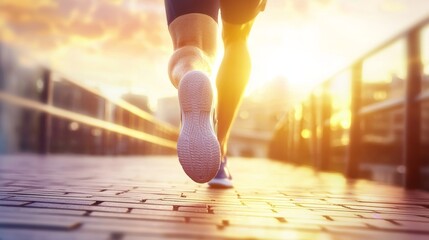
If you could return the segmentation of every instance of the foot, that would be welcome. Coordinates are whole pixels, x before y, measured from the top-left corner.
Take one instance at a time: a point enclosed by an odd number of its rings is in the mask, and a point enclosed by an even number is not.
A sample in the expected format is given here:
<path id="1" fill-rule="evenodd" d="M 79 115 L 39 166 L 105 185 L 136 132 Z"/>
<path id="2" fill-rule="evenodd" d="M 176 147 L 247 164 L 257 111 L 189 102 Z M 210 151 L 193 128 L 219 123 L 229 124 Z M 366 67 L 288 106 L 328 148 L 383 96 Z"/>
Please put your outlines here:
<path id="1" fill-rule="evenodd" d="M 219 170 L 216 176 L 211 180 L 208 183 L 211 188 L 233 188 L 232 177 L 227 167 L 227 158 L 225 157 L 221 163 L 220 169 Z"/>
<path id="2" fill-rule="evenodd" d="M 186 174 L 194 181 L 200 183 L 204 183 L 209 181 L 215 177 L 220 165 L 220 147 L 214 130 L 213 121 L 214 108 L 213 105 L 213 90 L 208 76 L 201 72 L 197 71 L 191 71 L 185 75 L 179 84 L 178 90 L 179 100 L 181 111 L 182 123 L 177 145 L 177 148 L 179 160 Z"/>

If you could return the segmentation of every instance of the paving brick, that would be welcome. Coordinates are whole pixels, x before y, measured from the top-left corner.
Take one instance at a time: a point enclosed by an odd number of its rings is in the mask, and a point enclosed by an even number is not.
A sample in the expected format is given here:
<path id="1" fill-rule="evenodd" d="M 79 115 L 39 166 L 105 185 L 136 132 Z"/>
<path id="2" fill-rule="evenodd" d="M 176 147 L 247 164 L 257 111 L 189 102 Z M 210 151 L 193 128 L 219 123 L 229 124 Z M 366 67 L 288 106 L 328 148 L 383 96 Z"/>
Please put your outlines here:
<path id="1" fill-rule="evenodd" d="M 80 226 L 80 223 L 75 221 L 71 221 L 64 219 L 61 221 L 47 219 L 33 218 L 15 218 L 0 216 L 0 227 L 11 228 L 33 228 L 38 229 L 61 230 L 70 230 Z"/>
<path id="2" fill-rule="evenodd" d="M 284 240 L 301 239 L 307 240 L 314 239 L 328 239 L 325 233 L 319 231 L 300 229 L 285 229 L 287 228 L 273 230 L 273 229 L 267 230 L 263 228 L 241 227 L 227 227 L 222 230 L 222 234 L 225 238 L 240 239 L 286 239 Z"/>
<path id="3" fill-rule="evenodd" d="M 190 217 L 207 218 L 213 216 L 213 214 L 205 213 L 186 212 L 174 211 L 163 211 L 159 210 L 141 209 L 132 209 L 131 212 L 131 214 L 136 214 L 153 215 L 172 216 Z"/>
<path id="4" fill-rule="evenodd" d="M 406 221 L 396 220 L 398 221 L 394 221 L 400 226 L 401 229 L 409 231 L 413 231 L 424 232 L 427 234 L 429 234 L 429 222 L 420 222 Z M 384 228 L 384 226 L 378 226 L 376 227 Z M 391 229 L 391 226 L 388 226 L 388 229 Z M 397 225 L 394 226 L 397 227 Z"/>
<path id="5" fill-rule="evenodd" d="M 120 219 L 137 219 L 153 221 L 153 220 L 164 221 L 168 221 L 181 222 L 185 223 L 186 221 L 185 217 L 181 216 L 177 216 L 154 214 L 151 215 L 147 214 L 139 214 L 121 213 L 101 212 L 93 212 L 89 215 L 91 216 L 98 217 L 106 217 Z"/>
<path id="6" fill-rule="evenodd" d="M 416 205 L 408 205 L 400 204 L 388 203 L 368 202 L 357 201 L 355 202 L 346 203 L 343 205 L 353 207 L 359 206 L 376 207 L 382 209 L 386 208 L 389 209 L 424 209 L 424 207 Z"/>
<path id="7" fill-rule="evenodd" d="M 317 210 L 321 210 L 325 209 L 330 210 L 344 211 L 348 211 L 349 208 L 345 206 L 338 205 L 332 204 L 299 204 L 299 206 L 301 206 L 305 208 Z M 354 210 L 363 210 L 359 208 Z"/>
<path id="8" fill-rule="evenodd" d="M 202 213 L 209 213 L 209 211 L 208 207 L 204 208 L 199 207 L 183 206 L 179 206 L 177 209 L 177 211 L 183 212 L 187 212 Z"/>
<path id="9" fill-rule="evenodd" d="M 2 179 L 0 179 L 0 186 L 3 186 L 8 185 L 12 183 L 13 183 L 13 181 Z"/>
<path id="10" fill-rule="evenodd" d="M 162 202 L 160 202 L 157 200 L 147 200 L 150 202 L 154 202 L 154 203 L 158 201 L 158 203 L 166 203 L 166 202 L 171 203 L 174 205 L 197 205 L 201 205 L 203 206 L 209 204 L 219 204 L 217 203 L 219 202 L 214 199 L 210 199 L 204 200 L 200 199 L 196 200 L 197 199 L 191 199 L 183 198 L 177 197 L 179 198 L 164 198 L 163 197 Z"/>
<path id="11" fill-rule="evenodd" d="M 0 206 L 21 206 L 29 203 L 31 202 L 25 201 L 18 201 L 4 200 L 0 200 Z"/>
<path id="12" fill-rule="evenodd" d="M 359 215 L 363 216 L 361 217 L 372 219 L 382 219 L 397 220 L 406 221 L 421 222 L 425 222 L 429 224 L 429 218 L 419 216 L 411 215 L 390 214 L 378 213 L 369 214 L 367 213 L 363 213 Z"/>
<path id="13" fill-rule="evenodd" d="M 313 219 L 293 218 L 286 218 L 287 222 L 289 223 L 299 225 L 297 224 L 304 225 L 311 225 L 321 227 L 334 226 L 338 226 L 346 228 L 352 228 L 356 227 L 363 228 L 368 228 L 366 222 L 361 219 L 356 219 L 338 220 L 330 221 L 332 220 L 322 219 Z"/>
<path id="14" fill-rule="evenodd" d="M 116 196 L 115 197 L 99 196 L 91 196 L 93 197 L 83 198 L 79 197 L 79 198 L 80 199 L 84 199 L 96 201 L 100 201 L 105 202 L 105 201 L 109 202 L 128 203 L 141 203 L 142 199 L 140 198 L 131 199 L 133 198 L 120 197 Z M 74 198 L 78 198 L 78 197 L 71 197 Z"/>
<path id="15" fill-rule="evenodd" d="M 290 209 L 288 210 L 284 210 L 278 211 L 278 214 L 286 218 L 297 219 L 315 219 L 324 220 L 323 214 L 318 213 L 314 211 L 311 211 L 307 209 Z"/>
<path id="16" fill-rule="evenodd" d="M 19 213 L 26 213 L 49 214 L 70 215 L 84 215 L 87 211 L 75 210 L 60 209 L 48 208 L 41 208 L 21 207 L 7 207 L 1 206 L 0 208 L 0 212 Z"/>
<path id="17" fill-rule="evenodd" d="M 70 204 L 87 205 L 91 205 L 95 203 L 95 201 L 85 200 L 80 200 L 65 198 L 55 198 L 47 196 L 43 197 L 23 196 L 14 196 L 16 197 L 12 197 L 8 198 L 8 200 L 13 201 L 29 201 L 34 202 L 53 203 Z"/>
<path id="18" fill-rule="evenodd" d="M 419 209 L 411 208 L 413 209 L 408 209 L 390 208 L 384 208 L 369 206 L 356 206 L 348 205 L 347 208 L 354 210 L 367 211 L 369 210 L 379 212 L 394 212 L 398 210 L 411 211 L 415 210 L 413 211 L 417 212 L 421 210 L 425 211 L 425 209 L 423 208 Z"/>
<path id="19" fill-rule="evenodd" d="M 221 216 L 221 220 L 220 224 L 222 221 L 227 225 L 248 226 L 260 226 L 258 227 L 265 226 L 277 226 L 281 225 L 281 223 L 277 218 L 273 217 L 267 217 L 241 216 L 231 215 Z"/>
<path id="20" fill-rule="evenodd" d="M 10 197 L 14 195 L 2 194 L 0 194 L 0 200 L 5 200 Z"/>
<path id="21" fill-rule="evenodd" d="M 148 200 L 144 202 L 148 204 L 159 205 L 169 205 L 174 206 L 172 205 L 183 206 L 198 207 L 203 208 L 207 208 L 207 205 L 213 204 L 217 204 L 213 202 L 205 203 L 199 203 L 201 202 L 195 203 L 197 202 L 181 201 L 163 200 Z"/>
<path id="22" fill-rule="evenodd" d="M 346 207 L 340 208 L 333 208 L 326 207 L 322 208 L 310 208 L 307 210 L 315 211 L 313 212 L 324 211 L 329 211 L 341 213 L 345 212 L 357 214 L 366 213 L 377 213 L 377 211 L 373 209 L 372 210 L 364 209 L 351 209 Z"/>
<path id="23" fill-rule="evenodd" d="M 25 190 L 27 189 L 22 187 L 8 186 L 0 186 L 0 192 L 16 192 L 24 190 Z"/>
<path id="24" fill-rule="evenodd" d="M 72 197 L 81 197 L 88 198 L 93 196 L 92 194 L 80 193 L 65 193 L 65 195 Z"/>
<path id="25" fill-rule="evenodd" d="M 342 211 L 334 211 L 322 209 L 316 209 L 312 211 L 313 213 L 321 216 L 340 217 L 358 218 L 360 216 L 358 215 L 368 214 L 368 213 L 361 213 Z"/>
<path id="26" fill-rule="evenodd" d="M 137 199 L 152 200 L 160 200 L 164 198 L 165 196 L 165 195 L 146 193 L 148 192 L 141 192 L 131 191 L 126 193 L 120 194 L 121 197 Z M 180 196 L 180 195 L 181 194 L 177 195 Z"/>
<path id="27" fill-rule="evenodd" d="M 380 198 L 364 198 L 364 200 L 358 200 L 358 202 L 371 205 L 376 204 L 380 204 L 389 205 L 393 207 L 402 207 L 411 206 L 419 204 L 425 205 L 429 205 L 429 201 L 425 198 L 417 199 L 409 199 L 411 198 L 404 199 L 400 199 L 382 198 L 378 197 Z M 416 207 L 421 209 L 421 206 Z"/>
<path id="28" fill-rule="evenodd" d="M 258 208 L 240 205 L 241 206 L 214 206 L 209 208 L 212 210 L 214 211 L 212 212 L 226 212 L 233 213 L 237 211 L 238 212 L 248 212 L 252 213 L 259 212 L 267 212 L 272 211 L 270 210 L 274 208 L 269 206 L 266 208 Z"/>
<path id="29" fill-rule="evenodd" d="M 126 212 L 129 210 L 126 208 L 109 207 L 97 206 L 77 205 L 67 204 L 63 204 L 43 203 L 32 203 L 27 205 L 27 207 L 51 208 L 58 209 L 68 209 L 79 210 L 96 211 L 117 212 Z"/>
<path id="30" fill-rule="evenodd" d="M 413 210 L 407 209 L 376 209 L 372 211 L 376 213 L 392 214 L 405 215 L 429 215 L 429 209 L 427 210 L 423 209 L 421 210 L 411 209 Z"/>
<path id="31" fill-rule="evenodd" d="M 264 212 L 258 211 L 251 212 L 247 211 L 233 211 L 235 212 L 227 211 L 214 211 L 213 209 L 213 214 L 216 215 L 224 215 L 233 214 L 236 216 L 251 216 L 270 217 L 281 217 L 281 214 L 271 211 L 262 211 Z"/>
<path id="32" fill-rule="evenodd" d="M 119 207 L 137 209 L 142 209 L 161 210 L 173 210 L 173 206 L 167 205 L 159 205 L 143 203 L 131 203 L 111 202 L 103 202 L 98 206 L 115 207 Z"/>
<path id="33" fill-rule="evenodd" d="M 400 240 L 427 240 L 427 235 L 421 234 L 410 233 L 402 232 L 390 232 L 377 229 L 357 228 L 347 228 L 335 226 L 328 226 L 324 227 L 325 231 L 332 234 L 335 238 L 332 239 L 354 239 L 352 240 L 370 239 L 379 239 Z M 343 238 L 341 236 L 346 236 Z"/>
<path id="34" fill-rule="evenodd" d="M 416 222 L 404 221 L 397 221 L 391 222 L 383 220 L 365 219 L 365 223 L 366 223 L 377 229 L 386 230 L 397 230 L 401 231 L 418 232 L 424 232 L 428 234 L 429 234 L 429 223 Z"/>
<path id="35" fill-rule="evenodd" d="M 139 240 L 143 239 L 148 240 L 155 240 L 174 239 L 184 239 L 188 240 L 199 239 L 201 239 L 197 237 L 193 238 L 189 237 L 191 236 L 186 236 L 180 237 L 176 235 L 175 235 L 172 237 L 168 237 L 168 235 L 160 233 L 161 234 L 151 234 L 143 233 L 145 234 L 132 233 L 128 233 L 121 237 L 121 240 Z"/>
<path id="36" fill-rule="evenodd" d="M 82 230 L 103 231 L 127 232 L 132 233 L 157 234 L 164 234 L 185 235 L 208 236 L 218 234 L 216 225 L 191 224 L 183 222 L 152 221 L 141 220 L 139 221 L 127 222 L 127 224 L 110 224 L 105 222 L 103 223 L 87 223 L 82 226 Z"/>
<path id="37" fill-rule="evenodd" d="M 44 184 L 33 181 L 27 181 L 19 180 L 9 184 L 9 186 L 13 187 L 30 188 L 42 188 L 46 185 Z M 16 179 L 22 179 L 23 176 L 22 176 L 18 174 L 16 177 Z"/>
<path id="38" fill-rule="evenodd" d="M 270 208 L 273 207 L 268 204 L 268 201 L 252 201 L 240 200 L 240 202 L 247 206 L 251 207 L 262 208 Z M 297 207 L 296 204 L 295 207 Z M 293 205 L 292 206 L 293 208 Z"/>
<path id="39" fill-rule="evenodd" d="M 43 189 L 25 189 L 27 190 L 18 191 L 22 194 L 28 194 L 30 195 L 35 194 L 48 195 L 52 195 L 54 196 L 59 195 L 63 195 L 67 192 L 63 191 L 55 191 Z"/>
<path id="40" fill-rule="evenodd" d="M 91 239 L 110 239 L 109 233 L 93 232 L 75 231 L 69 232 L 71 231 L 51 231 L 48 229 L 44 230 L 36 229 L 24 229 L 20 228 L 10 229 L 0 228 L 0 235 L 2 240 L 17 240 L 15 239 L 24 240 L 36 239 L 39 240 L 68 240 Z"/>

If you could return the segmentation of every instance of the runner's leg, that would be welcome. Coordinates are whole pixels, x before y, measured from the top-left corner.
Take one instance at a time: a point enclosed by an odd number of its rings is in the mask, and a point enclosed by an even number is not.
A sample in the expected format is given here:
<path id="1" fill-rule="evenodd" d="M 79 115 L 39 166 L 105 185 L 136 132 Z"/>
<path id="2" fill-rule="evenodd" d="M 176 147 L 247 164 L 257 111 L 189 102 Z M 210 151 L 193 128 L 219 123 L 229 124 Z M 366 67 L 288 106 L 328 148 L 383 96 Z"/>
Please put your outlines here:
<path id="1" fill-rule="evenodd" d="M 218 131 L 217 133 L 223 157 L 227 152 L 227 145 L 230 129 L 241 101 L 245 89 L 250 76 L 251 64 L 247 42 L 254 20 L 258 13 L 264 9 L 266 1 L 252 0 L 237 0 L 231 1 L 225 0 L 220 2 L 223 24 L 223 30 L 222 34 L 225 52 L 216 80 L 218 95 L 217 113 L 218 119 Z"/>
<path id="2" fill-rule="evenodd" d="M 169 75 L 173 84 L 178 90 L 179 100 L 181 111 L 181 127 L 177 147 L 179 160 L 186 174 L 195 181 L 200 183 L 207 182 L 215 176 L 219 168 L 220 162 L 220 149 L 213 125 L 213 91 L 209 77 L 216 51 L 218 1 L 208 0 L 204 1 L 198 0 L 166 0 L 167 19 L 169 23 L 169 29 L 175 50 L 169 62 Z"/>
<path id="3" fill-rule="evenodd" d="M 203 1 L 197 0 L 164 0 L 167 19 L 169 30 L 173 44 L 174 52 L 170 59 L 168 71 L 171 82 L 177 88 L 180 81 L 185 74 L 192 70 L 199 70 L 210 74 L 216 52 L 217 38 L 219 4 L 219 0 L 207 0 Z"/>
<path id="4" fill-rule="evenodd" d="M 217 48 L 216 47 L 217 31 L 218 25 L 212 18 L 206 15 L 197 13 L 192 13 L 177 17 L 169 26 L 169 29 L 174 48 L 174 52 L 170 59 L 168 69 L 170 79 L 174 86 L 177 88 L 180 81 L 187 72 L 194 70 L 202 71 L 210 75 Z"/>

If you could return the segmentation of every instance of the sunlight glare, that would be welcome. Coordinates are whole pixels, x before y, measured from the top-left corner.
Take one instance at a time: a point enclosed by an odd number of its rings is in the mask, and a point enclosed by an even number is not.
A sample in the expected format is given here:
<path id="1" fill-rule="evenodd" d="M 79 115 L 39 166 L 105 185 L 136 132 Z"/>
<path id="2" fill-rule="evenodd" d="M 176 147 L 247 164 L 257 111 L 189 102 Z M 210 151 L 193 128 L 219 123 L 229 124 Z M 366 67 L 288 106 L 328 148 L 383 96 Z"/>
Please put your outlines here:
<path id="1" fill-rule="evenodd" d="M 330 63 L 324 59 L 319 44 L 314 44 L 320 37 L 320 30 L 315 26 L 309 26 L 299 28 L 286 28 L 280 32 L 273 27 L 263 27 L 255 28 L 253 34 L 258 34 L 265 35 L 270 31 L 276 32 L 276 38 L 272 39 L 267 39 L 265 43 L 262 39 L 249 38 L 249 47 L 252 60 L 252 75 L 248 87 L 248 92 L 260 87 L 276 77 L 280 77 L 287 79 L 289 87 L 300 92 L 308 92 L 321 80 L 320 76 L 325 74 L 326 70 L 326 65 Z M 267 44 L 268 40 L 273 44 Z"/>
<path id="2" fill-rule="evenodd" d="M 301 121 L 302 115 L 302 107 L 303 106 L 299 105 L 295 107 L 295 115 L 294 113 L 295 120 L 299 121 L 300 119 Z"/>
<path id="3" fill-rule="evenodd" d="M 302 138 L 307 139 L 309 139 L 311 136 L 311 131 L 308 129 L 303 129 L 301 132 L 301 134 Z"/>
<path id="4" fill-rule="evenodd" d="M 122 95 L 123 95 L 127 92 L 122 89 L 120 89 L 113 87 L 102 87 L 99 89 L 102 94 L 106 96 L 110 99 L 115 100 L 121 99 Z"/>
<path id="5" fill-rule="evenodd" d="M 406 66 L 405 62 L 406 58 L 405 45 L 405 40 L 401 39 L 375 55 L 371 57 L 367 60 L 363 62 L 362 74 L 364 82 L 379 82 L 388 83 L 392 82 L 393 78 L 396 77 L 401 79 L 405 79 L 406 75 Z"/>

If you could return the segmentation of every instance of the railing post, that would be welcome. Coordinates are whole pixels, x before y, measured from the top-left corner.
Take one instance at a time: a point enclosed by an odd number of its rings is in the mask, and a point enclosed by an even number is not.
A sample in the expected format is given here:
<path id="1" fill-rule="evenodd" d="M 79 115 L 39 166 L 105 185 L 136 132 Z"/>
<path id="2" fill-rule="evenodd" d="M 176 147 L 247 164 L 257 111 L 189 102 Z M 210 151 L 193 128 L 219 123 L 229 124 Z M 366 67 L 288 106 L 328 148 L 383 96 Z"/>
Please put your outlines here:
<path id="1" fill-rule="evenodd" d="M 350 121 L 349 138 L 349 143 L 347 155 L 347 159 L 345 173 L 348 178 L 357 178 L 359 173 L 359 162 L 361 150 L 361 120 L 359 112 L 361 107 L 362 76 L 362 62 L 359 62 L 352 67 L 351 89 L 351 104 L 350 109 L 351 117 Z"/>
<path id="2" fill-rule="evenodd" d="M 113 155 L 113 151 L 115 134 L 108 130 L 104 130 L 104 135 L 103 154 L 106 155 Z M 111 123 L 115 123 L 114 120 L 115 119 L 112 102 L 110 100 L 106 99 L 104 103 L 104 109 L 105 107 L 104 116 L 104 120 Z"/>
<path id="3" fill-rule="evenodd" d="M 407 57 L 408 61 L 407 66 L 407 71 L 408 75 L 406 81 L 406 87 L 404 107 L 405 111 L 405 118 L 404 125 L 405 123 L 403 161 L 405 166 L 404 187 L 410 189 L 418 188 L 420 181 L 420 161 L 419 157 L 420 137 L 420 105 L 416 98 L 420 92 L 421 82 L 422 66 L 420 52 L 420 28 L 415 28 L 408 33 L 407 40 Z"/>
<path id="4" fill-rule="evenodd" d="M 317 105 L 316 107 L 317 102 L 316 97 L 314 92 L 310 96 L 310 114 L 311 138 L 311 155 L 310 155 L 312 160 L 311 165 L 312 163 L 313 167 L 317 167 L 317 153 L 318 147 L 317 142 L 318 144 L 317 125 L 318 116 L 317 111 Z"/>
<path id="5" fill-rule="evenodd" d="M 131 138 L 130 141 L 131 148 L 130 150 L 130 154 L 135 155 L 137 155 L 137 139 L 133 138 Z M 130 128 L 134 129 L 132 130 L 137 130 L 135 122 L 136 122 L 135 120 L 136 116 L 135 115 L 130 113 Z"/>
<path id="6" fill-rule="evenodd" d="M 294 160 L 295 142 L 294 143 L 295 125 L 295 109 L 291 110 L 289 117 L 290 120 L 289 125 L 289 141 L 288 148 L 287 161 L 291 162 L 292 161 Z"/>
<path id="7" fill-rule="evenodd" d="M 328 88 L 328 84 L 323 85 L 322 102 L 321 122 L 322 134 L 320 142 L 320 151 L 319 155 L 318 166 L 317 165 L 318 170 L 324 170 L 328 169 L 329 165 L 330 151 L 331 146 L 330 141 L 331 130 L 330 121 L 332 109 L 331 97 Z"/>
<path id="8" fill-rule="evenodd" d="M 121 147 L 123 143 L 122 139 L 122 135 L 118 133 L 115 134 L 114 149 L 114 155 L 118 155 L 122 154 Z M 123 125 L 123 111 L 121 108 L 117 107 L 115 111 L 115 123 L 119 125 Z"/>
<path id="9" fill-rule="evenodd" d="M 304 103 L 301 103 L 300 108 L 300 117 L 297 121 L 297 141 L 295 149 L 296 149 L 294 156 L 295 157 L 294 162 L 299 164 L 303 164 L 305 162 L 304 160 L 303 145 L 303 139 L 302 135 L 301 135 L 304 128 L 304 110 L 305 106 Z"/>
<path id="10" fill-rule="evenodd" d="M 42 112 L 40 117 L 39 134 L 39 154 L 45 154 L 49 153 L 50 144 L 51 140 L 51 118 L 50 114 L 46 112 Z M 44 69 L 42 74 L 42 78 L 43 86 L 40 96 L 41 102 L 51 106 L 52 102 L 52 82 L 50 70 Z"/>

